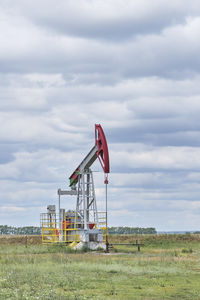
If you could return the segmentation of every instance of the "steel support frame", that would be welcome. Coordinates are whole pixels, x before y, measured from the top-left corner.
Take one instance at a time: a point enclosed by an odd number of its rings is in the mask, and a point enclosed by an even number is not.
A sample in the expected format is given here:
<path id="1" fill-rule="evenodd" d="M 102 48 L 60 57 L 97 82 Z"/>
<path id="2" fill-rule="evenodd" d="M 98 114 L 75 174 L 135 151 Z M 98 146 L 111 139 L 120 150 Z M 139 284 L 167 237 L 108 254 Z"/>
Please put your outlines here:
<path id="1" fill-rule="evenodd" d="M 94 223 L 97 228 L 99 227 L 98 216 L 96 200 L 94 185 L 92 170 L 88 169 L 83 171 L 79 174 L 78 181 L 77 199 L 76 212 L 76 216 L 79 216 L 81 220 L 81 224 L 85 230 L 89 230 L 89 225 L 90 223 Z"/>

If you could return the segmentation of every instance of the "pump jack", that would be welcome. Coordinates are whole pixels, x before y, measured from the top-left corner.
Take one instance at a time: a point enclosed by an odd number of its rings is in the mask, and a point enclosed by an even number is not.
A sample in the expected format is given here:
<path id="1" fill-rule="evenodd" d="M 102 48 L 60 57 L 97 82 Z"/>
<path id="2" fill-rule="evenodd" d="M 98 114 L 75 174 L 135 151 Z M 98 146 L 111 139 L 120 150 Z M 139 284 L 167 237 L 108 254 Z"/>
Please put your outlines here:
<path id="1" fill-rule="evenodd" d="M 95 124 L 95 144 L 89 152 L 71 175 L 69 178 L 69 186 L 72 190 L 64 190 L 58 189 L 58 212 L 59 222 L 56 221 L 55 206 L 48 206 L 48 215 L 47 217 L 41 214 L 42 232 L 48 233 L 49 231 L 43 228 L 50 228 L 44 224 L 48 225 L 53 223 L 49 221 L 50 215 L 54 221 L 52 226 L 56 230 L 50 231 L 50 236 L 42 234 L 42 238 L 43 242 L 51 241 L 58 242 L 64 242 L 69 243 L 73 246 L 77 247 L 77 243 L 82 246 L 85 242 L 90 247 L 96 248 L 105 246 L 108 251 L 107 226 L 107 195 L 108 173 L 110 172 L 109 159 L 109 155 L 107 143 L 103 130 L 100 124 Z M 106 186 L 106 213 L 98 212 L 95 193 L 93 175 L 91 170 L 91 166 L 98 157 L 99 160 L 105 175 L 105 179 L 104 182 Z M 65 213 L 65 210 L 60 208 L 60 197 L 63 195 L 77 195 L 76 210 L 74 211 L 69 211 Z M 56 234 L 51 235 L 56 231 Z"/>

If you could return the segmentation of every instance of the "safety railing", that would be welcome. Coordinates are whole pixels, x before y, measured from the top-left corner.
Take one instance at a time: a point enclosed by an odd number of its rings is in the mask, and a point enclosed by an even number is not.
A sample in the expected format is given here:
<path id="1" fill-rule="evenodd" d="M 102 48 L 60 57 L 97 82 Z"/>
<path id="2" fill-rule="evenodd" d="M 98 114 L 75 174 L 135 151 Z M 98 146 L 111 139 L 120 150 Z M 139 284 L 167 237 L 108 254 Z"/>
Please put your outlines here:
<path id="1" fill-rule="evenodd" d="M 52 214 L 46 213 L 45 214 L 41 214 L 41 218 L 40 220 L 41 224 L 42 242 L 45 243 L 66 243 L 79 242 L 79 238 L 78 229 L 79 229 L 81 224 L 78 224 L 78 222 L 74 222 L 74 217 L 72 218 L 68 218 L 60 222 L 59 218 L 56 214 Z"/>
<path id="2" fill-rule="evenodd" d="M 67 215 L 64 216 L 64 220 L 60 222 L 59 216 L 54 213 L 42 213 L 40 216 L 40 221 L 42 237 L 42 243 L 46 244 L 55 243 L 66 243 L 64 244 L 78 243 L 80 240 L 79 235 L 79 231 L 84 228 L 84 224 L 75 216 L 70 217 Z M 106 212 L 99 212 L 97 220 L 98 220 L 98 227 L 96 223 L 89 223 L 89 229 L 101 229 L 103 234 L 103 241 L 106 242 L 106 236 L 108 235 L 108 231 L 106 225 Z"/>

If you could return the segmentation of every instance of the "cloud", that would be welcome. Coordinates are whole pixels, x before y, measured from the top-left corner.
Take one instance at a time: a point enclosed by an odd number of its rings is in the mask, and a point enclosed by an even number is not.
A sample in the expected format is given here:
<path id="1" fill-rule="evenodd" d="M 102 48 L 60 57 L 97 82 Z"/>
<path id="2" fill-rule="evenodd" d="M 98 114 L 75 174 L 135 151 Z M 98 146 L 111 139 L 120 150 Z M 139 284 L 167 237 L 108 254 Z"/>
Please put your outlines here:
<path id="1" fill-rule="evenodd" d="M 87 0 L 47 1 L 18 1 L 2 0 L 0 6 L 0 156 L 0 198 L 1 222 L 5 224 L 39 225 L 39 213 L 49 204 L 56 204 L 58 187 L 68 189 L 68 177 L 94 144 L 94 123 L 100 123 L 104 129 L 108 141 L 111 164 L 111 173 L 109 177 L 109 203 L 110 225 L 152 226 L 162 230 L 198 229 L 199 198 L 200 156 L 199 98 L 200 94 L 199 51 L 200 6 L 199 1 L 176 0 L 172 2 L 167 1 L 125 0 L 91 1 Z M 103 184 L 104 177 L 98 160 L 93 167 L 96 186 L 96 191 L 99 209 L 105 210 L 105 188 Z M 72 197 L 61 203 L 66 209 L 75 208 L 75 201 Z"/>
<path id="2" fill-rule="evenodd" d="M 195 170 L 200 171 L 200 161 L 199 156 L 200 158 L 199 148 L 173 147 L 160 147 L 158 148 L 154 148 L 150 150 L 141 150 L 137 151 L 137 149 L 126 151 L 126 149 L 123 151 L 112 151 L 111 155 L 115 166 L 121 166 L 122 160 L 124 168 L 131 168 L 132 170 L 136 169 L 157 170 L 161 169 L 164 170 Z"/>
<path id="3" fill-rule="evenodd" d="M 80 36 L 86 38 L 98 39 L 121 40 L 129 38 L 135 35 L 161 31 L 164 28 L 179 23 L 184 23 L 186 17 L 198 15 L 199 11 L 199 5 L 198 1 L 193 0 L 192 5 L 185 0 L 172 2 L 155 0 L 150 3 L 146 0 L 134 1 L 129 0 L 123 1 L 119 0 L 101 1 L 90 1 L 86 0 L 76 1 L 60 1 L 59 6 L 55 0 L 41 2 L 37 1 L 33 3 L 27 3 L 27 1 L 21 1 L 16 5 L 12 3 L 12 10 L 10 8 L 10 1 L 4 2 L 4 6 L 8 11 L 10 10 L 20 15 L 25 16 L 35 24 L 51 30 L 56 33 L 65 34 L 73 36 Z"/>
<path id="4" fill-rule="evenodd" d="M 0 209 L 0 213 L 4 212 L 2 213 L 11 212 L 18 212 L 23 211 L 24 213 L 25 209 L 21 207 L 16 207 L 6 206 L 2 206 Z"/>
<path id="5" fill-rule="evenodd" d="M 2 30 L 0 40 L 2 46 L 0 52 L 0 61 L 1 69 L 5 72 L 35 72 L 64 73 L 68 77 L 76 80 L 77 76 L 85 80 L 94 80 L 92 76 L 102 77 L 102 82 L 111 81 L 120 81 L 124 78 L 132 78 L 150 76 L 160 76 L 170 78 L 176 78 L 192 76 L 198 73 L 199 67 L 199 59 L 195 54 L 199 52 L 199 43 L 198 36 L 200 20 L 198 14 L 199 8 L 197 2 L 193 0 L 195 9 L 184 2 L 183 9 L 178 8 L 179 1 L 175 4 L 167 4 L 163 5 L 157 0 L 154 4 L 141 6 L 141 2 L 136 5 L 129 1 L 124 6 L 120 0 L 117 6 L 113 26 L 113 31 L 109 32 L 109 27 L 101 16 L 106 16 L 106 12 L 110 12 L 106 18 L 112 23 L 113 9 L 103 9 L 104 5 L 113 8 L 113 2 L 103 3 L 103 8 L 99 11 L 100 1 L 97 6 L 86 1 L 81 1 L 78 7 L 70 1 L 61 3 L 58 9 L 48 4 L 48 12 L 45 16 L 46 1 L 40 5 L 40 10 L 36 9 L 35 2 L 27 8 L 26 3 L 22 1 L 20 8 L 15 7 L 3 9 L 1 13 L 1 26 Z M 55 30 L 60 27 L 55 25 L 63 20 L 68 23 L 62 25 L 68 31 L 60 35 L 58 31 L 52 32 L 51 27 Z M 100 34 L 104 37 L 109 33 L 108 40 L 97 39 L 99 29 L 95 30 L 94 22 L 98 22 L 98 15 L 100 24 L 98 28 L 103 28 Z M 130 35 L 128 40 L 117 43 L 112 41 L 111 36 L 124 37 L 126 32 Z M 140 32 L 138 28 L 143 28 L 143 18 L 157 29 L 149 32 L 150 25 L 146 24 L 146 32 Z M 126 24 L 123 33 L 118 29 L 118 25 L 122 30 L 124 25 L 129 18 L 134 21 L 132 25 L 128 25 L 131 29 L 127 31 Z M 93 16 L 91 20 L 84 14 L 84 10 L 91 16 L 89 7 L 95 10 L 97 17 Z M 77 23 L 79 28 L 84 31 L 82 35 L 75 32 L 70 32 L 70 28 L 76 29 Z M 83 35 L 87 31 L 89 35 L 95 35 L 96 39 Z M 183 22 L 179 22 L 179 10 L 181 11 Z M 159 28 L 157 21 L 167 23 Z M 93 33 L 89 33 L 83 26 L 88 26 Z M 136 36 L 132 37 L 132 28 L 137 32 Z M 163 18 L 162 14 L 168 16 L 168 10 L 170 20 Z M 84 7 L 81 14 L 78 12 Z M 80 20 L 76 21 L 78 14 Z M 42 27 L 41 23 L 47 26 Z M 139 24 L 134 24 L 138 20 Z"/>

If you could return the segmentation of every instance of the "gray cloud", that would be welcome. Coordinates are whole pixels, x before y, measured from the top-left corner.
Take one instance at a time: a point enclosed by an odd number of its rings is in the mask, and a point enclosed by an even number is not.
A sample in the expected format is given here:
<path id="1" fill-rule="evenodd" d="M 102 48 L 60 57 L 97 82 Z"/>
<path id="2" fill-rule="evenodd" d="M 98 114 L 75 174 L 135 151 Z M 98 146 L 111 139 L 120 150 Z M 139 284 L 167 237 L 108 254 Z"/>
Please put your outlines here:
<path id="1" fill-rule="evenodd" d="M 7 0 L 0 3 L 0 185 L 0 213 L 1 223 L 16 225 L 39 225 L 39 212 L 46 210 L 45 205 L 57 203 L 56 189 L 68 187 L 68 177 L 94 144 L 94 123 L 101 123 L 105 131 L 109 145 L 111 165 L 109 196 L 110 225 L 153 226 L 160 230 L 197 230 L 199 225 L 198 213 L 200 208 L 199 195 L 200 161 L 200 132 L 199 123 L 200 71 L 199 50 L 200 6 L 199 1 L 176 0 L 172 2 L 156 0 L 150 2 L 146 0 L 134 1 L 126 0 L 92 1 L 86 0 L 76 1 L 29 1 L 21 0 L 16 3 Z M 100 165 L 96 162 L 94 166 L 97 198 L 100 209 L 105 209 L 103 177 Z M 63 200 L 63 206 L 69 209 L 75 207 L 75 198 Z"/>
<path id="2" fill-rule="evenodd" d="M 28 11 L 23 9 L 26 4 L 23 1 L 21 9 L 14 8 L 10 8 L 2 12 L 1 25 L 2 30 L 0 38 L 1 45 L 5 45 L 0 50 L 0 63 L 1 69 L 5 72 L 20 72 L 25 73 L 30 72 L 63 73 L 68 79 L 94 82 L 95 75 L 104 85 L 107 79 L 111 82 L 121 81 L 124 78 L 131 78 L 151 76 L 160 76 L 170 78 L 185 78 L 193 76 L 199 72 L 199 61 L 198 54 L 200 46 L 198 36 L 200 21 L 198 13 L 199 8 L 196 1 L 194 1 L 195 10 L 191 9 L 191 5 L 185 4 L 182 14 L 186 20 L 182 23 L 174 21 L 168 23 L 158 32 L 141 34 L 136 30 L 138 34 L 135 38 L 131 38 L 116 44 L 111 41 L 104 41 L 97 39 L 90 39 L 84 36 L 78 36 L 66 33 L 60 36 L 56 31 L 53 35 L 49 28 L 44 29 L 30 20 L 32 15 L 42 14 L 45 23 L 45 9 L 36 10 L 29 8 Z M 145 12 L 141 11 L 141 4 L 137 7 L 136 11 L 125 8 L 124 19 L 132 12 L 136 14 L 135 18 L 139 20 L 139 28 L 142 21 L 140 14 L 152 24 L 152 20 L 160 20 L 160 12 L 165 12 L 175 9 L 175 15 L 177 15 L 179 8 L 179 0 L 177 5 L 170 5 L 166 3 L 162 7 L 159 1 L 155 1 L 154 6 L 155 11 L 151 12 L 149 5 L 145 8 Z M 66 9 L 73 21 L 72 27 L 75 28 L 76 24 L 80 24 L 80 27 L 84 29 L 80 22 L 76 22 L 76 19 L 71 11 Z M 48 15 L 51 21 L 50 23 L 55 29 L 54 19 L 51 13 L 51 6 L 49 6 Z M 119 10 L 122 4 L 119 3 L 116 15 L 123 16 L 123 11 Z M 57 10 L 53 9 L 53 15 L 55 14 L 59 21 L 61 18 Z M 72 10 L 78 13 L 77 9 L 69 1 L 68 4 Z M 86 25 L 86 18 L 83 13 L 83 21 Z M 103 30 L 103 35 L 106 36 L 107 30 Z M 116 20 L 121 28 L 122 26 L 117 18 Z M 93 30 L 95 27 L 90 24 L 89 27 Z M 149 11 L 152 18 L 148 18 Z M 33 8 L 37 6 L 34 1 Z M 65 20 L 70 19 L 64 15 Z M 171 15 L 172 20 L 177 20 Z M 116 28 L 116 35 L 119 31 Z M 103 24 L 104 18 L 100 23 Z M 86 0 L 81 3 L 85 4 Z M 130 18 L 134 19 L 131 14 Z M 137 10 L 141 13 L 137 14 Z M 105 15 L 104 11 L 101 15 Z M 108 12 L 108 20 L 110 16 Z M 11 51 L 14 47 L 15 51 Z"/>
<path id="3" fill-rule="evenodd" d="M 10 1 L 4 1 L 4 7 L 18 15 L 25 16 L 35 24 L 51 30 L 56 33 L 87 38 L 115 40 L 120 41 L 124 39 L 131 38 L 135 35 L 142 35 L 152 33 L 158 33 L 167 27 L 179 24 L 184 24 L 187 17 L 192 16 L 198 16 L 200 10 L 198 1 L 193 0 L 192 4 L 185 0 L 171 2 L 154 0 L 150 3 L 147 1 L 132 1 L 128 0 L 124 1 L 89 1 L 84 0 L 80 1 L 61 1 L 58 6 L 57 1 L 52 1 L 34 2 L 20 1 L 20 4 L 14 5 L 12 11 L 10 8 Z"/>

